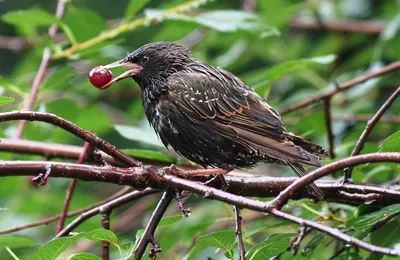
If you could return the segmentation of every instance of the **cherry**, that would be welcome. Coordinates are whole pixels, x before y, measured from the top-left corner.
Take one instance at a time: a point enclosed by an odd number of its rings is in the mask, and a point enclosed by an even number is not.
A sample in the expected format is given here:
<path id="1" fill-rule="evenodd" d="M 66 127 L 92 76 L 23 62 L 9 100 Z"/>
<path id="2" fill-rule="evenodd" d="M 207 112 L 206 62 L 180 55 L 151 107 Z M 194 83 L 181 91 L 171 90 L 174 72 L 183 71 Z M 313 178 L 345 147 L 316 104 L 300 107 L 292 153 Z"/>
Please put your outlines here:
<path id="1" fill-rule="evenodd" d="M 103 66 L 96 66 L 98 67 L 94 67 L 89 73 L 88 77 L 91 84 L 97 88 L 102 89 L 106 89 L 102 87 L 104 86 L 111 81 L 114 77 L 110 70 L 106 68 Z"/>

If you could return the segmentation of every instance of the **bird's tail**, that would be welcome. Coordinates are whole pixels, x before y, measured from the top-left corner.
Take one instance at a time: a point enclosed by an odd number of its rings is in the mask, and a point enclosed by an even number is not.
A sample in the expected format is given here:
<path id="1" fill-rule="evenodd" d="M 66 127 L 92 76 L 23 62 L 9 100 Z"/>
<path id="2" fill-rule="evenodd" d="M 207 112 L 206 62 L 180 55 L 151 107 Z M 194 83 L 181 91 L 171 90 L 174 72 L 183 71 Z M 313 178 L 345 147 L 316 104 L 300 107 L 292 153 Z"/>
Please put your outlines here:
<path id="1" fill-rule="evenodd" d="M 319 200 L 323 200 L 325 196 L 322 190 L 319 188 L 313 183 L 310 184 L 306 186 L 309 192 L 315 195 L 318 199 Z M 297 164 L 289 163 L 290 167 L 294 170 L 299 177 L 305 176 L 307 173 L 303 166 L 301 164 Z"/>

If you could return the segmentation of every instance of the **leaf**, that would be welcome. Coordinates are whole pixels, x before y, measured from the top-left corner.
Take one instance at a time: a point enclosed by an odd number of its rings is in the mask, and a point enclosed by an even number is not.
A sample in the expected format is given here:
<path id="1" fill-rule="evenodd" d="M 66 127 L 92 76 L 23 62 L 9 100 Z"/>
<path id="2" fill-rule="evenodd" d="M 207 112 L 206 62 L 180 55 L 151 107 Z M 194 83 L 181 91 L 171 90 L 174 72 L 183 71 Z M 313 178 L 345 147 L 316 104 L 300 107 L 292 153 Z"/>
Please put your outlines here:
<path id="1" fill-rule="evenodd" d="M 151 130 L 151 133 L 150 131 L 146 131 L 137 127 L 132 126 L 116 125 L 115 124 L 115 128 L 118 133 L 127 139 L 135 141 L 137 141 L 155 146 L 162 147 L 164 147 L 160 140 L 157 137 L 155 133 Z"/>
<path id="2" fill-rule="evenodd" d="M 399 32 L 400 24 L 400 14 L 397 14 L 385 27 L 380 36 L 380 37 L 383 41 L 387 41 L 391 40 L 395 37 L 396 37 L 398 30 Z"/>
<path id="3" fill-rule="evenodd" d="M 97 229 L 86 233 L 84 233 L 84 237 L 90 240 L 96 241 L 100 240 L 102 241 L 104 240 L 110 242 L 110 244 L 111 244 L 118 247 L 118 239 L 116 235 L 111 231 L 106 229 Z"/>
<path id="4" fill-rule="evenodd" d="M 333 54 L 329 54 L 329 55 L 297 60 L 289 61 L 280 64 L 269 69 L 261 75 L 259 80 L 268 80 L 259 86 L 254 86 L 255 91 L 260 95 L 265 96 L 265 92 L 269 89 L 272 83 L 276 81 L 284 75 L 298 71 L 312 66 L 320 64 L 322 65 L 329 64 L 335 60 L 336 56 Z"/>
<path id="5" fill-rule="evenodd" d="M 231 250 L 230 249 L 236 238 L 235 236 L 235 232 L 232 230 L 223 230 L 201 236 L 200 237 L 196 239 L 196 244 L 198 244 L 205 247 L 213 247 L 222 249 L 225 251 Z"/>
<path id="6" fill-rule="evenodd" d="M 146 159 L 160 162 L 169 163 L 176 163 L 177 159 L 173 157 L 167 155 L 159 151 L 148 150 L 142 149 L 123 149 L 122 151 L 128 155 L 140 160 Z"/>
<path id="7" fill-rule="evenodd" d="M 379 152 L 400 152 L 400 131 L 398 131 L 390 136 L 383 142 L 379 148 Z"/>
<path id="8" fill-rule="evenodd" d="M 38 242 L 28 237 L 13 236 L 11 237 L 0 237 L 0 248 L 8 247 L 12 248 L 23 247 L 28 247 L 33 246 L 38 244 Z"/>
<path id="9" fill-rule="evenodd" d="M 346 253 L 348 254 L 343 254 L 339 256 L 334 258 L 336 260 L 362 260 L 366 258 L 361 257 L 359 254 L 355 253 Z"/>
<path id="10" fill-rule="evenodd" d="M 62 25 L 61 21 L 51 14 L 41 9 L 30 9 L 26 10 L 12 11 L 8 12 L 2 16 L 2 20 L 7 23 L 11 24 L 17 27 L 23 34 L 28 35 L 34 35 L 35 31 L 38 26 L 44 26 L 53 24 L 57 24 Z"/>
<path id="11" fill-rule="evenodd" d="M 69 6 L 66 14 L 63 20 L 64 20 L 65 24 L 69 27 L 74 34 L 74 36 L 78 42 L 82 42 L 90 39 L 97 36 L 102 32 L 106 30 L 106 23 L 103 17 L 95 12 L 91 9 L 77 8 L 73 6 Z"/>
<path id="12" fill-rule="evenodd" d="M 394 204 L 396 205 L 391 205 L 383 208 L 377 211 L 367 214 L 350 219 L 346 224 L 346 227 L 349 228 L 359 229 L 368 228 L 375 224 L 378 221 L 383 219 L 389 215 L 395 214 L 399 212 L 400 212 L 400 204 Z"/>
<path id="13" fill-rule="evenodd" d="M 0 96 L 0 106 L 11 103 L 15 101 L 14 98 L 2 96 Z"/>
<path id="14" fill-rule="evenodd" d="M 125 11 L 124 19 L 127 20 L 133 16 L 145 6 L 149 1 L 150 0 L 130 0 L 130 1 Z"/>
<path id="15" fill-rule="evenodd" d="M 319 233 L 310 240 L 304 247 L 302 251 L 302 253 L 308 257 L 311 257 L 313 253 L 317 247 L 322 241 L 325 236 L 324 234 Z"/>
<path id="16" fill-rule="evenodd" d="M 260 29 L 260 21 L 258 16 L 252 13 L 234 10 L 224 10 L 222 11 L 212 11 L 203 13 L 195 17 L 193 20 L 202 25 L 221 32 L 234 32 L 240 30 L 247 30 L 252 31 Z"/>
<path id="17" fill-rule="evenodd" d="M 87 253 L 76 253 L 78 254 L 71 255 L 71 256 L 66 259 L 68 260 L 99 260 L 103 259 L 93 254 Z"/>
<path id="18" fill-rule="evenodd" d="M 84 238 L 95 241 L 101 240 L 105 240 L 109 242 L 120 249 L 118 243 L 118 239 L 115 234 L 111 231 L 104 229 L 98 229 L 88 232 L 79 233 L 70 237 L 63 237 L 52 240 L 48 242 L 39 248 L 39 255 L 40 259 L 45 260 L 51 260 L 55 259 L 63 252 L 74 243 L 81 238 L 85 237 Z"/>
<path id="19" fill-rule="evenodd" d="M 41 260 L 51 260 L 55 259 L 70 246 L 79 239 L 83 237 L 85 233 L 80 233 L 70 237 L 63 237 L 55 239 L 52 240 L 41 246 L 38 253 Z"/>
<path id="20" fill-rule="evenodd" d="M 175 216 L 165 217 L 161 219 L 158 225 L 157 224 L 157 228 L 161 228 L 175 223 L 182 219 L 184 217 L 181 215 L 177 215 Z"/>
<path id="21" fill-rule="evenodd" d="M 261 260 L 268 259 L 281 253 L 285 251 L 289 244 L 291 238 L 297 235 L 296 233 L 279 233 L 273 234 L 269 236 L 266 240 L 259 244 L 251 248 L 246 254 L 246 259 L 252 260 L 256 260 L 260 259 Z"/>

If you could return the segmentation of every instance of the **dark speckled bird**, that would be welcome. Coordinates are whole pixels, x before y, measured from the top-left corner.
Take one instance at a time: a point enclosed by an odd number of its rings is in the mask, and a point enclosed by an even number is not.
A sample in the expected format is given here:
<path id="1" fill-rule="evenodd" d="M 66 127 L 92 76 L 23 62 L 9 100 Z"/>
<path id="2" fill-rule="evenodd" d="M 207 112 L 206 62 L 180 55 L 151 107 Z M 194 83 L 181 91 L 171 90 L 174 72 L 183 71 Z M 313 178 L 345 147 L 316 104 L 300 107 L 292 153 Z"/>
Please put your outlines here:
<path id="1" fill-rule="evenodd" d="M 128 77 L 132 78 L 141 86 L 142 101 L 147 118 L 165 146 L 171 146 L 176 152 L 194 162 L 206 167 L 238 168 L 251 166 L 260 161 L 288 165 L 300 176 L 307 174 L 302 164 L 320 167 L 322 163 L 319 158 L 326 153 L 323 148 L 297 136 L 287 131 L 278 112 L 274 109 L 261 97 L 236 76 L 222 69 L 195 60 L 185 47 L 171 42 L 154 42 L 141 47 L 121 60 L 105 66 L 109 68 L 127 66 L 129 70 L 118 76 L 104 87 L 105 89 L 115 82 Z M 323 193 L 314 183 L 308 187 L 320 200 L 324 197 Z"/>

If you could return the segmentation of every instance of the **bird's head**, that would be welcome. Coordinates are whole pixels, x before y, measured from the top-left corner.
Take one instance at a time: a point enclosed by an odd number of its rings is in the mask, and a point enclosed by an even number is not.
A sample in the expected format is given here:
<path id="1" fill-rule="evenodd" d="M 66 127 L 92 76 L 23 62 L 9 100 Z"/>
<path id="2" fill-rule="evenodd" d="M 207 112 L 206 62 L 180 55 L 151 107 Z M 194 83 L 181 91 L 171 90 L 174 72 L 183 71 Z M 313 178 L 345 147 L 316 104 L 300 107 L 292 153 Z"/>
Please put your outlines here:
<path id="1" fill-rule="evenodd" d="M 169 42 L 155 42 L 144 45 L 135 51 L 127 54 L 125 58 L 111 64 L 105 65 L 106 68 L 125 67 L 130 69 L 115 78 L 102 88 L 107 88 L 114 83 L 128 77 L 132 78 L 139 84 L 142 89 L 158 85 L 159 86 L 166 82 L 168 77 L 173 73 L 185 69 L 188 64 L 193 61 L 190 53 L 184 46 Z"/>

